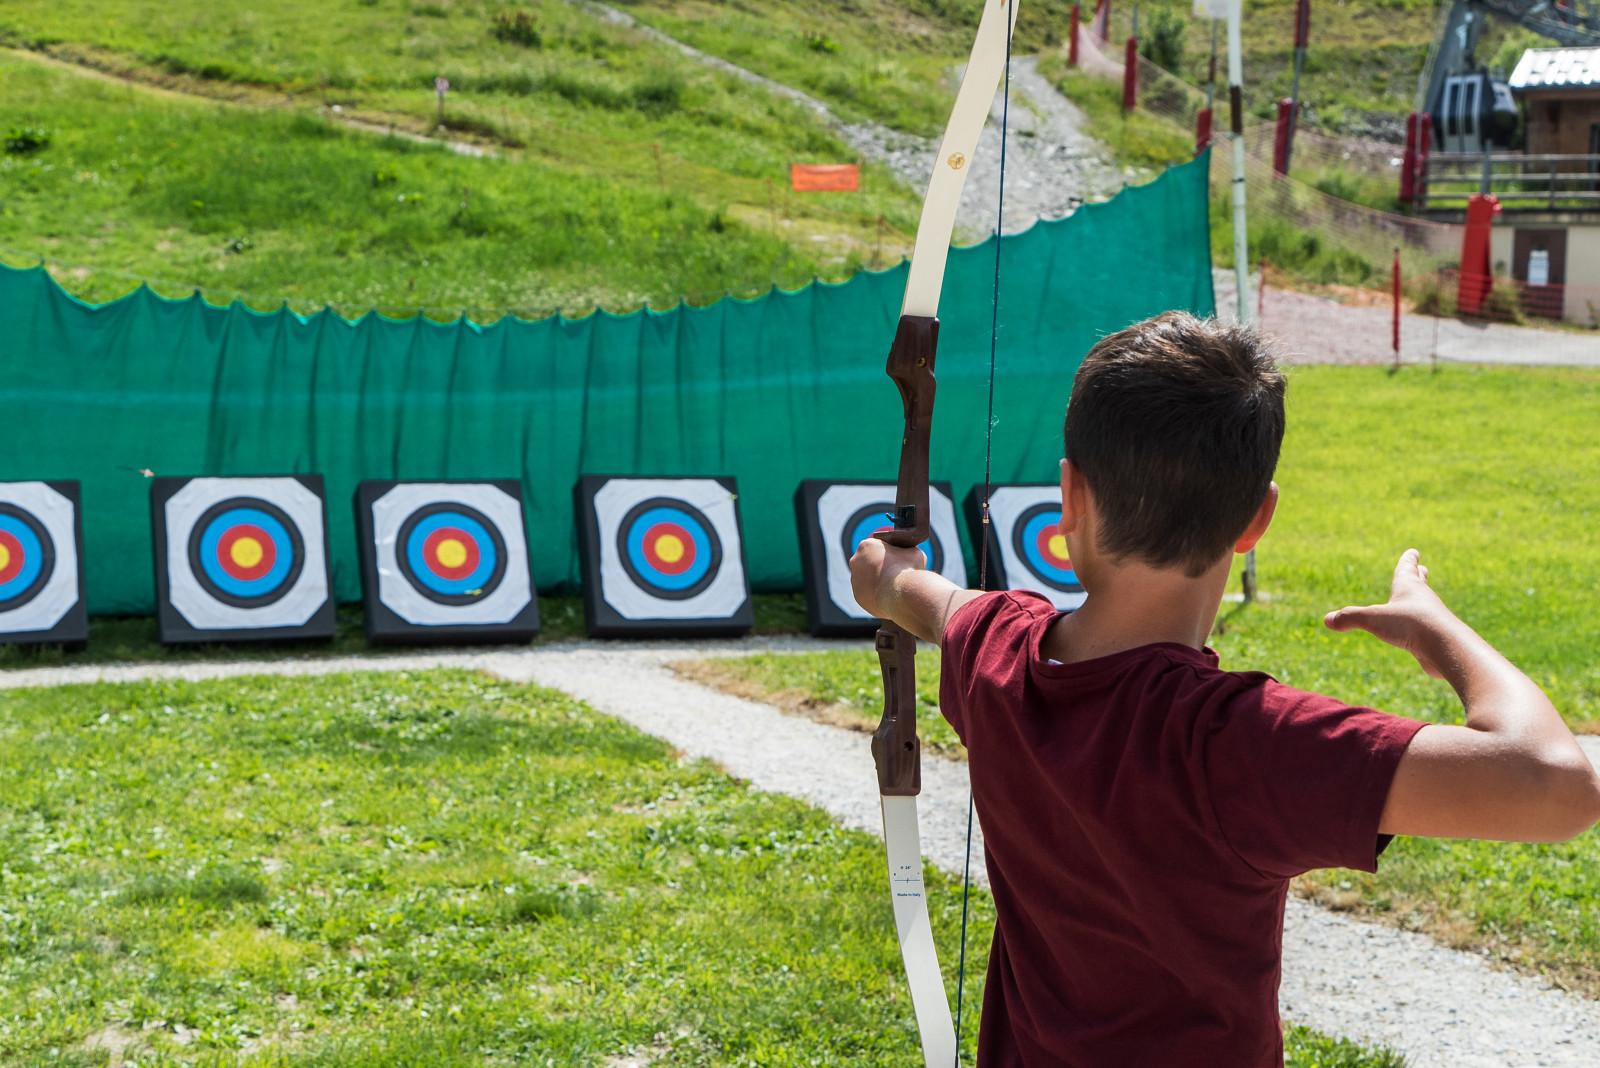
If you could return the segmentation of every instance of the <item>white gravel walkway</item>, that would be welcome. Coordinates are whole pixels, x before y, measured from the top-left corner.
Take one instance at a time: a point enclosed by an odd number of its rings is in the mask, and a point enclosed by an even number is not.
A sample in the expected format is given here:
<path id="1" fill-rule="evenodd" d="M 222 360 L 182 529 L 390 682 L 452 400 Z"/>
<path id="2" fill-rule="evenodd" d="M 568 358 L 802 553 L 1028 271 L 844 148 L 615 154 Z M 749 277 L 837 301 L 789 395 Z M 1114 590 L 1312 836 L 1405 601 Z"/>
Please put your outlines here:
<path id="1" fill-rule="evenodd" d="M 866 735 L 823 725 L 684 681 L 665 666 L 670 660 L 721 653 L 836 648 L 840 645 L 800 637 L 689 644 L 564 643 L 533 650 L 450 652 L 293 660 L 50 668 L 0 674 L 0 689 L 93 681 L 119 682 L 163 678 L 206 679 L 268 673 L 316 675 L 356 670 L 398 671 L 446 667 L 473 668 L 562 690 L 673 745 L 687 757 L 709 759 L 761 790 L 795 796 L 828 812 L 843 824 L 875 834 L 880 830 L 873 768 Z M 1592 1068 L 1600 1062 L 1600 1005 L 1527 977 L 1492 968 L 1479 957 L 1440 946 L 1427 938 L 1328 912 L 1292 897 L 1288 903 L 1281 1003 L 1286 1017 L 1327 1033 L 1404 1052 L 1413 1068 Z M 968 790 L 964 763 L 928 757 L 924 760 L 921 814 L 926 856 L 952 874 L 961 871 Z M 1600 763 L 1600 739 L 1584 739 L 1590 757 Z M 985 882 L 982 863 L 974 862 L 975 881 Z"/>

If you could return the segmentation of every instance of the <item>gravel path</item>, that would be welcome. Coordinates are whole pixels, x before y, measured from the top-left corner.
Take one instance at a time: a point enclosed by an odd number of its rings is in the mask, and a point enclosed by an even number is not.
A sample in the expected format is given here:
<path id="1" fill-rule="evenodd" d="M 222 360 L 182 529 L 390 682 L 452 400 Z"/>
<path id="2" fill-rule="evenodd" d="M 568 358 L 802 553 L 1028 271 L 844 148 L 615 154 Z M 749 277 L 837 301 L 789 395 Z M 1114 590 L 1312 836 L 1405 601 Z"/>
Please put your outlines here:
<path id="1" fill-rule="evenodd" d="M 1292 363 L 1385 363 L 1393 361 L 1391 306 L 1351 306 L 1327 298 L 1274 287 L 1268 286 L 1260 322 L 1263 331 L 1275 337 Z M 1427 363 L 1436 352 L 1441 361 L 1539 365 L 1600 366 L 1600 333 L 1578 333 L 1494 323 L 1468 323 L 1461 320 L 1402 313 L 1401 356 L 1405 363 Z M 1218 317 L 1229 322 L 1235 318 L 1235 285 L 1232 271 L 1216 270 L 1214 280 Z M 1259 298 L 1259 273 L 1251 276 L 1252 298 Z"/>
<path id="2" fill-rule="evenodd" d="M 686 644 L 561 643 L 534 650 L 473 650 L 419 654 L 215 663 L 71 667 L 9 672 L 0 675 L 0 688 L 161 678 L 208 679 L 267 673 L 311 675 L 357 670 L 395 671 L 447 667 L 484 669 L 508 679 L 555 687 L 674 745 L 687 757 L 710 759 L 758 789 L 795 796 L 826 811 L 844 824 L 876 835 L 880 830 L 873 770 L 866 736 L 781 713 L 768 706 L 726 695 L 680 679 L 665 666 L 672 659 L 719 653 L 837 648 L 842 644 L 796 637 Z M 1441 947 L 1426 937 L 1356 920 L 1290 897 L 1286 914 L 1284 975 L 1280 998 L 1285 1016 L 1324 1032 L 1391 1047 L 1407 1055 L 1411 1068 L 1593 1068 L 1600 1045 L 1600 1006 L 1524 976 L 1494 969 L 1478 956 Z M 953 874 L 961 871 L 968 790 L 964 764 L 930 757 L 924 760 L 921 815 L 925 852 L 931 862 Z M 1600 764 L 1600 738 L 1584 738 L 1586 751 Z M 986 881 L 975 851 L 974 880 Z"/>
<path id="3" fill-rule="evenodd" d="M 1083 131 L 1084 115 L 1038 72 L 1034 57 L 1014 56 L 1012 62 L 1009 134 L 1007 139 L 1005 233 L 1023 231 L 1039 219 L 1066 216 L 1081 202 L 1105 199 L 1115 194 L 1132 175 L 1117 171 L 1100 145 Z M 627 27 L 694 60 L 799 104 L 825 123 L 863 157 L 883 163 L 918 193 L 927 187 L 938 139 L 921 138 L 874 123 L 851 123 L 839 117 L 822 100 L 696 48 L 642 22 L 629 13 L 595 0 L 574 1 L 607 22 Z M 997 94 L 991 122 L 983 131 L 963 193 L 959 225 L 962 238 L 975 241 L 993 232 L 999 184 L 999 135 L 1004 93 Z"/>

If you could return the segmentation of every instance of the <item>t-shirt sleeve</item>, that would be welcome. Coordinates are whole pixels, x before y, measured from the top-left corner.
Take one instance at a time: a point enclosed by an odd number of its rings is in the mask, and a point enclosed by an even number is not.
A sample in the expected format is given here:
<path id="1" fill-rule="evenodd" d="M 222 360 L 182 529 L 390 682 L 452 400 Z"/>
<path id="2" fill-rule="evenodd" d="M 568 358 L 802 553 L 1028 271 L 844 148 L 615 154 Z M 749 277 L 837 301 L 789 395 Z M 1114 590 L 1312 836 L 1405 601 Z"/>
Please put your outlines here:
<path id="1" fill-rule="evenodd" d="M 1337 867 L 1373 872 L 1389 837 L 1378 835 L 1378 825 L 1396 768 L 1412 737 L 1427 724 L 1285 686 L 1269 678 L 1236 694 L 1216 711 L 1206 732 L 1204 765 L 1214 813 L 1223 837 L 1240 858 L 1264 876 L 1286 879 L 1311 869 Z"/>
<path id="2" fill-rule="evenodd" d="M 1025 591 L 994 591 L 965 603 L 947 622 L 941 646 L 940 710 L 964 744 L 968 744 L 968 718 L 981 684 L 995 685 L 1007 666 L 1025 665 L 1031 653 L 1026 647 L 1033 627 L 1042 617 L 1058 615 L 1052 604 L 1040 595 Z"/>

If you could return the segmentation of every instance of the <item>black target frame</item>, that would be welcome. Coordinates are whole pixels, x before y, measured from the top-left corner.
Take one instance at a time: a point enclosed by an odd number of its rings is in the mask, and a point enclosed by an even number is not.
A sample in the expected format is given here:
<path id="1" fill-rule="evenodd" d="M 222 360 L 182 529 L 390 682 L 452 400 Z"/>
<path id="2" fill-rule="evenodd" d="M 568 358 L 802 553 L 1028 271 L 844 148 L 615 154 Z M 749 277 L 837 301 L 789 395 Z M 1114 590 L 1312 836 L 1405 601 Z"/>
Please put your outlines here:
<path id="1" fill-rule="evenodd" d="M 574 512 L 576 520 L 586 633 L 597 638 L 733 637 L 747 634 L 754 626 L 753 602 L 750 591 L 742 520 L 739 507 L 736 480 L 729 476 L 687 475 L 582 475 L 574 487 Z M 683 481 L 712 481 L 729 493 L 739 536 L 739 552 L 734 556 L 722 545 L 722 566 L 737 565 L 743 584 L 743 597 L 737 608 L 727 615 L 699 619 L 661 618 L 629 619 L 607 604 L 601 590 L 600 572 L 603 559 L 602 538 L 593 498 L 609 482 L 642 480 Z M 708 531 L 714 539 L 720 537 L 708 525 Z"/>
<path id="2" fill-rule="evenodd" d="M 13 480 L 16 481 L 37 481 L 66 498 L 72 506 L 72 534 L 77 564 L 74 578 L 76 598 L 64 615 L 48 630 L 0 631 L 0 645 L 34 645 L 59 644 L 69 651 L 78 651 L 86 646 L 88 638 L 88 618 L 84 588 L 85 568 L 81 495 L 81 483 L 76 480 Z M 47 531 L 46 544 L 50 545 L 51 564 L 52 568 L 60 562 Z M 34 599 L 43 588 L 42 582 L 39 588 L 31 592 L 27 600 L 14 607 L 20 607 Z M 37 522 L 26 510 L 18 506 L 17 510 Z"/>
<path id="3" fill-rule="evenodd" d="M 359 483 L 353 498 L 363 594 L 364 627 L 367 640 L 374 644 L 407 644 L 528 643 L 539 633 L 540 621 L 537 590 L 532 571 L 532 555 L 527 546 L 527 525 L 521 482 L 515 479 L 434 479 L 366 480 Z M 405 619 L 381 601 L 373 508 L 377 501 L 395 487 L 415 484 L 485 486 L 501 490 L 515 501 L 523 519 L 517 532 L 502 531 L 485 516 L 480 518 L 502 552 L 497 580 L 504 582 L 505 556 L 510 537 L 520 538 L 528 562 L 528 604 L 507 623 L 422 624 Z M 398 540 L 403 541 L 404 532 L 426 507 L 407 517 Z M 464 510 L 478 513 L 477 508 L 461 505 Z M 437 604 L 451 603 L 433 595 Z"/>
<path id="4" fill-rule="evenodd" d="M 327 521 L 324 481 L 320 474 L 267 475 L 163 476 L 152 479 L 150 493 L 153 556 L 157 601 L 158 638 L 162 644 L 321 641 L 332 640 L 336 631 L 336 610 L 332 578 L 332 549 Z M 287 478 L 298 482 L 318 498 L 318 521 L 322 523 L 323 551 L 321 565 L 327 595 L 312 616 L 302 624 L 257 628 L 207 628 L 193 626 L 172 603 L 171 580 L 166 563 L 169 543 L 165 507 L 168 501 L 186 486 L 200 478 L 233 478 L 243 480 Z M 297 538 L 304 537 L 291 522 L 291 534 Z M 302 559 L 299 567 L 316 566 L 314 562 Z M 195 521 L 197 528 L 205 513 Z"/>

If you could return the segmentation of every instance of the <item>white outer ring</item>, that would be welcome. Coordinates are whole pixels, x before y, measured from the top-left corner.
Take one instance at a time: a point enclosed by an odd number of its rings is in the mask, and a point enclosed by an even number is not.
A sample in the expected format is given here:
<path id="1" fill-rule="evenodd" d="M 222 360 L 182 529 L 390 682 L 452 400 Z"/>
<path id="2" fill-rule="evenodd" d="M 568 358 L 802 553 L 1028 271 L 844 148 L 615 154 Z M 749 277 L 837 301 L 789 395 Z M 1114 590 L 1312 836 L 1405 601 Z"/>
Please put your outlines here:
<path id="1" fill-rule="evenodd" d="M 45 529 L 52 541 L 55 559 L 53 572 L 37 595 L 18 607 L 0 612 L 0 632 L 23 633 L 46 631 L 54 627 L 81 598 L 78 582 L 78 560 L 74 506 L 69 499 L 40 480 L 0 484 L 0 499 L 30 513 Z"/>
<path id="2" fill-rule="evenodd" d="M 189 481 L 164 504 L 169 602 L 195 630 L 264 629 L 305 625 L 328 600 L 327 563 L 322 498 L 294 478 L 198 478 Z M 256 497 L 278 506 L 296 523 L 302 540 L 304 560 L 299 577 L 285 596 L 270 604 L 248 609 L 223 603 L 206 593 L 189 566 L 188 545 L 193 527 L 205 510 L 215 503 L 236 496 Z"/>
<path id="3" fill-rule="evenodd" d="M 1062 611 L 1075 610 L 1086 601 L 1087 593 L 1062 591 L 1035 580 L 1033 568 L 1014 551 L 1013 530 L 1018 519 L 1024 510 L 1038 503 L 1059 503 L 1059 489 L 1053 486 L 1012 486 L 993 489 L 990 494 L 990 520 L 1009 589 L 1034 591 L 1048 598 L 1057 609 Z"/>
<path id="4" fill-rule="evenodd" d="M 826 592 L 836 607 L 851 618 L 867 621 L 873 618 L 860 607 L 854 597 L 850 581 L 849 562 L 842 545 L 843 525 L 857 509 L 875 501 L 886 500 L 892 505 L 897 487 L 890 485 L 870 485 L 843 483 L 828 487 L 817 499 L 816 517 L 824 544 Z M 967 587 L 967 574 L 956 525 L 953 503 L 940 489 L 930 486 L 930 526 L 944 548 L 944 567 L 940 574 L 961 588 Z"/>
<path id="5" fill-rule="evenodd" d="M 598 533 L 598 575 L 601 599 L 623 618 L 632 621 L 710 619 L 731 617 L 749 597 L 733 494 L 723 484 L 711 479 L 654 479 L 616 478 L 607 481 L 592 497 Z M 692 597 L 680 600 L 661 598 L 632 582 L 617 556 L 617 535 L 622 519 L 635 504 L 654 497 L 679 498 L 704 513 L 722 543 L 722 567 L 708 587 Z"/>
<path id="6" fill-rule="evenodd" d="M 487 484 L 445 483 L 407 483 L 392 487 L 371 504 L 379 601 L 409 624 L 422 626 L 482 624 L 490 625 L 510 623 L 529 603 L 532 596 L 522 510 L 517 501 L 498 487 Z M 505 567 L 499 587 L 480 600 L 460 605 L 440 604 L 422 595 L 409 582 L 398 566 L 397 537 L 406 519 L 422 506 L 435 504 L 459 503 L 482 513 L 498 529 L 505 547 Z"/>

